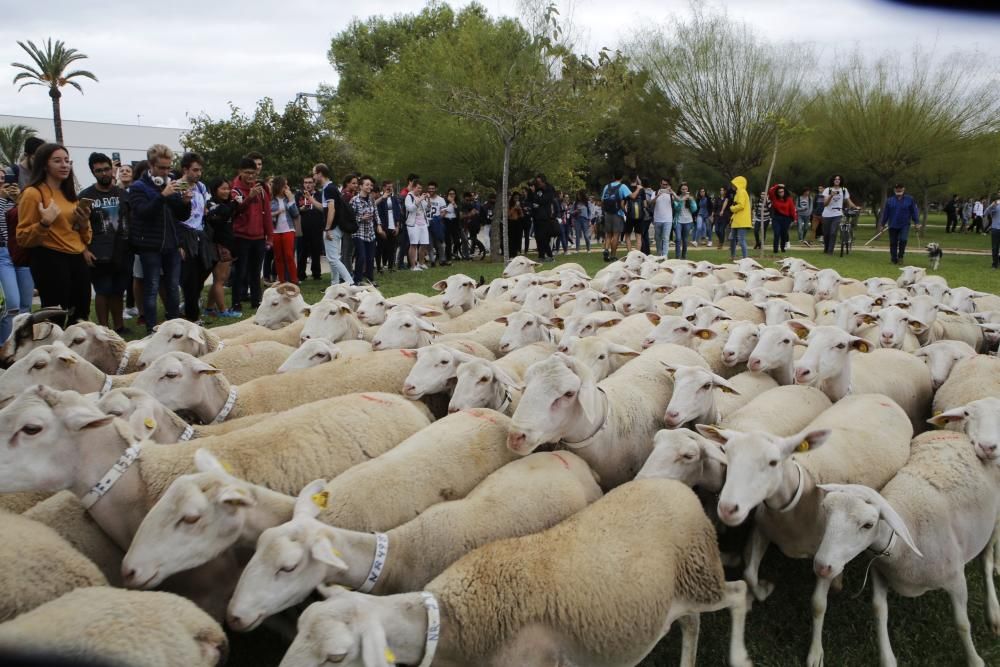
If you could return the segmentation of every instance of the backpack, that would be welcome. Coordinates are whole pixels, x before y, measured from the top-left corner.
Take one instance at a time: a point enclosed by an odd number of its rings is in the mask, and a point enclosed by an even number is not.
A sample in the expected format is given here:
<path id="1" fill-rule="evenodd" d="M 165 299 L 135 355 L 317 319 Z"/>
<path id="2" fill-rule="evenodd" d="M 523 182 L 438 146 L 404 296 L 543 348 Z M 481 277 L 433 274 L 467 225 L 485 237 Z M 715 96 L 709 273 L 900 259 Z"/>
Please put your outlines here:
<path id="1" fill-rule="evenodd" d="M 8 233 L 8 239 L 7 246 L 9 255 L 14 266 L 21 267 L 26 267 L 30 266 L 30 249 L 21 247 L 18 243 L 16 237 L 16 229 L 18 222 L 18 212 L 17 205 L 10 209 L 5 214 Z"/>
<path id="2" fill-rule="evenodd" d="M 621 194 L 620 196 L 621 185 L 621 181 L 615 181 L 606 186 L 602 194 L 602 207 L 604 212 L 614 215 L 621 215 Z"/>
<path id="3" fill-rule="evenodd" d="M 338 196 L 335 198 L 336 214 L 334 222 L 344 235 L 352 235 L 358 231 L 358 223 L 352 206 L 344 201 L 342 197 Z"/>

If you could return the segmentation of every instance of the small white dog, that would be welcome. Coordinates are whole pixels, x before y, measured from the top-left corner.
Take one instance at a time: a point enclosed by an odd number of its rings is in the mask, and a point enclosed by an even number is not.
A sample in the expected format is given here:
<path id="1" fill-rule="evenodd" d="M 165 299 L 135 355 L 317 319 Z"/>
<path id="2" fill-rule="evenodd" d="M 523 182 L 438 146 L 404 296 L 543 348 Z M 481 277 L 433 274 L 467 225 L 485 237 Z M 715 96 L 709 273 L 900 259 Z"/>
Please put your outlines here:
<path id="1" fill-rule="evenodd" d="M 939 243 L 935 242 L 930 242 L 926 247 L 932 270 L 937 271 L 941 260 L 943 257 L 943 251 L 941 248 Z"/>

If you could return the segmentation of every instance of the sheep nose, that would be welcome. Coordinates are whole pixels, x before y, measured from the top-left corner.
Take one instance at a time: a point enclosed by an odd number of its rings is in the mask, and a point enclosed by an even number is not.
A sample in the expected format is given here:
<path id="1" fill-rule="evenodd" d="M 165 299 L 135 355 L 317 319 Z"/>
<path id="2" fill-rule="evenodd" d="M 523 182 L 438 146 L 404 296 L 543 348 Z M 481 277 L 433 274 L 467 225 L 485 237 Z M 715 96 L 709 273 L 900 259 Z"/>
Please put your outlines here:
<path id="1" fill-rule="evenodd" d="M 655 342 L 651 339 L 645 339 L 642 343 L 642 347 L 643 349 L 647 349 L 651 347 L 654 343 Z"/>
<path id="2" fill-rule="evenodd" d="M 998 447 L 996 443 L 980 443 L 980 448 L 985 454 L 990 455 L 994 454 L 997 450 Z"/>
<path id="3" fill-rule="evenodd" d="M 450 308 L 450 302 L 446 300 L 442 301 L 442 303 L 443 306 L 446 310 Z"/>
<path id="4" fill-rule="evenodd" d="M 507 439 L 507 445 L 510 450 L 518 452 L 525 446 L 526 440 L 526 435 L 524 432 L 516 431 L 509 431 Z"/>
<path id="5" fill-rule="evenodd" d="M 461 410 L 457 407 L 449 406 L 448 411 L 449 414 L 453 414 Z"/>
<path id="6" fill-rule="evenodd" d="M 403 386 L 403 394 L 408 395 L 416 393 L 416 387 L 413 385 L 408 383 Z"/>
<path id="7" fill-rule="evenodd" d="M 311 335 L 306 334 L 302 334 L 301 336 L 300 334 L 300 344 L 306 342 L 311 339 Z"/>
<path id="8" fill-rule="evenodd" d="M 675 411 L 668 411 L 665 416 L 665 421 L 668 426 L 674 427 L 680 424 L 680 416 L 679 412 Z"/>
<path id="9" fill-rule="evenodd" d="M 763 364 L 762 360 L 756 357 L 752 357 L 749 361 L 748 365 L 749 369 L 754 371 L 758 371 L 762 368 Z"/>
<path id="10" fill-rule="evenodd" d="M 823 578 L 829 578 L 832 574 L 832 566 L 828 564 L 820 564 L 817 560 L 814 564 L 814 571 L 817 576 Z"/>
<path id="11" fill-rule="evenodd" d="M 506 342 L 500 344 L 499 349 L 500 351 L 505 352 L 509 351 L 511 348 L 511 344 Z"/>
<path id="12" fill-rule="evenodd" d="M 798 384 L 802 384 L 808 382 L 812 375 L 812 371 L 808 369 L 804 368 L 795 368 L 795 382 Z"/>
<path id="13" fill-rule="evenodd" d="M 121 572 L 123 583 L 127 586 L 133 582 L 136 577 L 136 572 L 135 568 L 132 568 L 123 566 Z"/>
<path id="14" fill-rule="evenodd" d="M 739 512 L 739 505 L 734 503 L 719 502 L 718 511 L 720 517 L 724 522 L 729 523 L 729 520 L 733 519 Z"/>
<path id="15" fill-rule="evenodd" d="M 379 350 L 382 346 L 382 342 L 378 339 L 376 339 L 372 341 L 372 346 L 373 350 Z"/>

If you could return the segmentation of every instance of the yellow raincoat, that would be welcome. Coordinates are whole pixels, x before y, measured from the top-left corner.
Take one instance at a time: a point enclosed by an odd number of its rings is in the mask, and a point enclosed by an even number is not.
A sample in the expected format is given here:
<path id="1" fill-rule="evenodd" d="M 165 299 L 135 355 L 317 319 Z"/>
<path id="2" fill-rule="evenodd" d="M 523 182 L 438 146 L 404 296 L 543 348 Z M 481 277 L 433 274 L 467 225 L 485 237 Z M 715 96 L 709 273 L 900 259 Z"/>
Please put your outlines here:
<path id="1" fill-rule="evenodd" d="M 736 190 L 733 203 L 729 206 L 732 213 L 731 224 L 732 229 L 748 228 L 752 227 L 750 200 L 746 189 L 747 185 L 747 181 L 745 177 L 741 176 L 737 176 L 732 179 L 731 183 L 735 186 Z"/>

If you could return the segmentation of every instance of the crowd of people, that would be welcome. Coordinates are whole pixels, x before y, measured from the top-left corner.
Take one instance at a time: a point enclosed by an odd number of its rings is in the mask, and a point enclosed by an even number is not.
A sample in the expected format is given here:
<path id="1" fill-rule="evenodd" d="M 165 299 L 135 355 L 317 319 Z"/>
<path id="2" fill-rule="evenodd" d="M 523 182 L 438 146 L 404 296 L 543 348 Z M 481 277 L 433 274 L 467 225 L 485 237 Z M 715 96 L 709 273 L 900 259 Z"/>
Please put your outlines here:
<path id="1" fill-rule="evenodd" d="M 377 274 L 399 270 L 418 271 L 476 257 L 486 259 L 497 201 L 493 194 L 482 200 L 477 192 L 442 188 L 411 173 L 397 194 L 394 182 L 351 173 L 337 185 L 328 166 L 319 162 L 295 189 L 285 176 L 264 176 L 264 155 L 251 152 L 241 159 L 232 178 L 203 182 L 204 159 L 192 151 L 177 157 L 164 144 L 149 147 L 146 160 L 130 165 L 96 151 L 86 161 L 95 183 L 77 193 L 71 157 L 65 147 L 31 137 L 19 162 L 6 176 L 0 196 L 0 281 L 8 310 L 0 325 L 0 341 L 11 334 L 13 316 L 28 311 L 36 288 L 43 306 L 65 309 L 68 323 L 89 318 L 92 293 L 97 322 L 126 334 L 125 320 L 132 318 L 151 331 L 158 323 L 157 302 L 162 299 L 166 318 L 240 317 L 245 304 L 257 308 L 264 284 L 322 279 L 321 257 L 329 262 L 331 283 L 378 285 Z M 773 254 L 786 254 L 793 233 L 803 246 L 822 239 L 824 252 L 832 255 L 842 221 L 859 210 L 839 174 L 826 185 L 792 191 L 781 182 L 752 198 L 741 175 L 713 194 L 663 177 L 655 188 L 618 173 L 597 195 L 560 193 L 540 173 L 507 201 L 508 226 L 503 240 L 510 256 L 528 252 L 533 237 L 540 261 L 554 261 L 555 252 L 590 251 L 593 244 L 601 244 L 605 261 L 614 261 L 619 247 L 664 256 L 687 258 L 688 246 L 728 247 L 731 259 L 748 256 L 747 232 L 752 229 L 757 250 L 770 229 Z M 948 232 L 992 233 L 993 268 L 1000 266 L 1000 201 L 961 200 L 955 195 L 944 208 Z M 888 228 L 892 263 L 903 262 L 910 226 L 919 222 L 918 206 L 900 182 L 882 207 L 876 226 Z M 228 306 L 225 287 L 232 287 Z"/>

